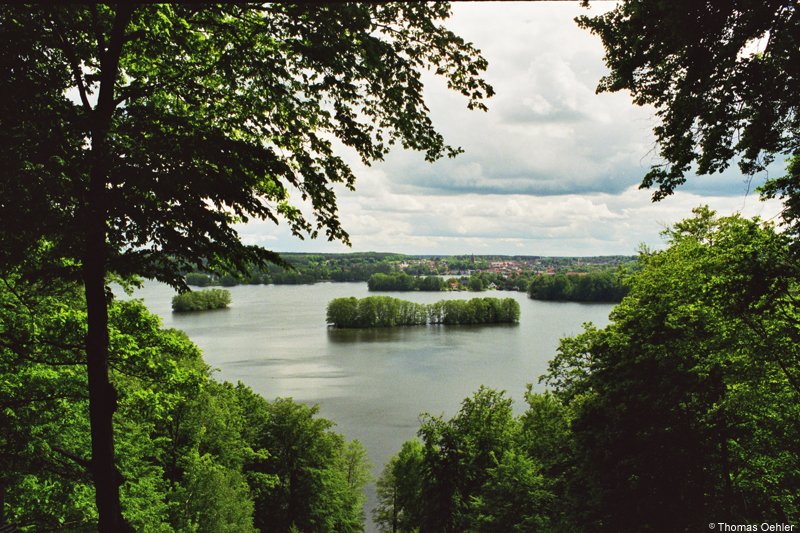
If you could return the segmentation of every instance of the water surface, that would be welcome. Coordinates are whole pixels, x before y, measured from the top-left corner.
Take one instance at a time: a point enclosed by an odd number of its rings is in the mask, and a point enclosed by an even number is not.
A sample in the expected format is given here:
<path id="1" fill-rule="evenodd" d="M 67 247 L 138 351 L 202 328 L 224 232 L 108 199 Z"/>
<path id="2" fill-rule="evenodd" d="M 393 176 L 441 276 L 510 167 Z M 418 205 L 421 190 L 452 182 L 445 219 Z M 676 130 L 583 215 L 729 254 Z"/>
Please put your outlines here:
<path id="1" fill-rule="evenodd" d="M 168 286 L 148 281 L 134 296 L 143 299 L 149 309 L 162 317 L 165 326 L 181 329 L 203 350 L 205 361 L 218 370 L 217 377 L 233 382 L 241 381 L 267 398 L 288 397 L 309 404 L 319 404 L 321 415 L 334 421 L 347 439 L 358 439 L 367 447 L 375 476 L 406 439 L 415 436 L 421 411 L 449 417 L 456 413 L 462 400 L 482 385 L 506 391 L 514 400 L 517 413 L 524 409 L 523 396 L 527 382 L 539 390 L 538 377 L 544 373 L 561 337 L 578 333 L 583 322 L 606 325 L 612 305 L 547 302 L 529 300 L 524 293 L 493 291 L 478 293 L 368 293 L 366 283 L 321 283 L 313 285 L 276 285 L 230 287 L 232 303 L 229 309 L 189 314 L 172 314 L 170 304 L 173 292 Z M 364 297 L 370 295 L 387 295 L 426 304 L 443 299 L 467 299 L 478 296 L 513 297 L 520 302 L 521 316 L 519 325 L 451 326 L 408 327 L 366 330 L 332 330 L 325 326 L 326 303 L 334 298 L 348 296 Z M 368 510 L 374 505 L 374 486 L 368 489 Z"/>

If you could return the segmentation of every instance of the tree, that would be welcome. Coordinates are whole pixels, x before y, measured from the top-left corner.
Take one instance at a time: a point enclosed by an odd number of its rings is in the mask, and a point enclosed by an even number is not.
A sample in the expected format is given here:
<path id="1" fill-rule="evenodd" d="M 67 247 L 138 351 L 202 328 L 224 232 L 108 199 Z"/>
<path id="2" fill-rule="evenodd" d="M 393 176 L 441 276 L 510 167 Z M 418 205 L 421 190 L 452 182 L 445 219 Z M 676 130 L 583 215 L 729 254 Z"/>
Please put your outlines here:
<path id="1" fill-rule="evenodd" d="M 472 531 L 493 532 L 551 530 L 572 530 L 572 522 L 560 513 L 566 506 L 559 501 L 564 491 L 557 492 L 563 483 L 571 440 L 563 408 L 550 396 L 541 396 L 528 392 L 529 410 L 520 418 L 513 417 L 510 399 L 505 398 L 504 393 L 481 387 L 472 397 L 465 399 L 458 414 L 450 420 L 426 415 L 419 432 L 422 442 L 415 439 L 405 442 L 399 453 L 387 463 L 377 483 L 379 502 L 373 514 L 382 531 L 400 532 L 429 531 Z"/>
<path id="2" fill-rule="evenodd" d="M 751 175 L 765 168 L 775 157 L 800 155 L 800 66 L 800 10 L 795 0 L 769 0 L 762 2 L 719 1 L 715 2 L 640 0 L 627 0 L 603 15 L 578 17 L 578 24 L 600 36 L 606 51 L 605 60 L 611 72 L 600 81 L 598 92 L 629 90 L 636 105 L 654 105 L 660 122 L 654 129 L 663 163 L 653 167 L 643 179 L 642 187 L 659 186 L 653 196 L 657 200 L 670 194 L 686 180 L 685 174 L 693 167 L 700 175 L 723 171 L 737 157 L 743 173 Z M 764 192 L 767 196 L 786 195 L 788 208 L 784 216 L 797 232 L 800 228 L 800 212 L 797 208 L 799 182 L 797 172 L 790 170 L 786 177 L 772 180 Z"/>
<path id="3" fill-rule="evenodd" d="M 479 292 L 484 290 L 484 286 L 483 281 L 478 275 L 472 275 L 469 279 L 469 290 Z"/>
<path id="4" fill-rule="evenodd" d="M 230 304 L 231 299 L 229 291 L 222 289 L 207 289 L 199 291 L 193 291 L 175 295 L 172 300 L 172 307 L 174 312 L 186 312 L 210 310 L 225 308 Z"/>
<path id="5" fill-rule="evenodd" d="M 187 289 L 181 273 L 198 269 L 245 274 L 250 266 L 282 261 L 275 253 L 242 243 L 233 224 L 253 219 L 285 220 L 296 236 L 325 234 L 328 239 L 349 240 L 337 216 L 334 183 L 354 187 L 355 176 L 333 149 L 332 137 L 356 151 L 365 163 L 380 159 L 394 142 L 424 152 L 427 160 L 458 153 L 434 130 L 423 100 L 420 70 L 430 66 L 468 99 L 468 107 L 481 109 L 492 90 L 478 75 L 487 66 L 475 48 L 438 24 L 450 14 L 447 4 L 266 4 L 255 6 L 133 5 L 3 6 L 0 10 L 0 49 L 4 58 L 0 78 L 4 178 L 0 189 L 1 267 L 26 264 L 31 275 L 82 280 L 88 313 L 86 338 L 92 439 L 92 471 L 102 532 L 128 530 L 121 513 L 112 421 L 117 396 L 108 378 L 108 273 L 138 274 Z M 309 204 L 310 220 L 299 208 Z"/>
<path id="6" fill-rule="evenodd" d="M 511 401 L 502 393 L 482 386 L 472 397 L 465 399 L 459 412 L 452 420 L 445 421 L 440 417 L 427 416 L 419 431 L 424 447 L 422 498 L 423 503 L 421 531 L 438 531 L 447 532 L 472 530 L 476 519 L 473 498 L 479 496 L 482 488 L 490 476 L 489 469 L 503 459 L 504 454 L 513 447 L 513 436 L 518 430 L 518 421 L 513 417 Z"/>
<path id="7" fill-rule="evenodd" d="M 188 466 L 186 474 L 186 492 L 191 495 L 189 510 L 190 516 L 199 526 L 196 531 L 206 533 L 251 533 L 256 531 L 253 527 L 253 504 L 248 486 L 243 476 L 239 471 L 226 468 L 207 454 L 200 457 L 195 455 Z"/>
<path id="8" fill-rule="evenodd" d="M 417 530 L 422 520 L 421 512 L 423 505 L 421 497 L 423 478 L 423 449 L 421 444 L 416 438 L 403 443 L 400 450 L 385 466 L 376 483 L 378 502 L 373 512 L 374 519 L 382 530 L 393 533 L 404 532 L 410 533 Z"/>
<path id="9" fill-rule="evenodd" d="M 795 520 L 800 510 L 797 500 L 800 460 L 793 442 L 800 426 L 798 377 L 800 373 L 796 263 L 790 259 L 787 236 L 760 222 L 735 216 L 720 218 L 707 208 L 698 208 L 693 217 L 668 229 L 669 249 L 642 256 L 642 269 L 631 276 L 631 292 L 611 314 L 612 324 L 601 331 L 591 327 L 577 338 L 564 341 L 546 379 L 575 413 L 573 421 L 576 472 L 568 487 L 578 524 L 585 529 L 629 530 L 636 529 L 688 530 L 706 522 L 710 514 L 731 523 Z"/>
<path id="10" fill-rule="evenodd" d="M 304 531 L 355 531 L 360 529 L 363 519 L 363 488 L 367 481 L 369 468 L 364 449 L 357 441 L 346 444 L 342 436 L 330 430 L 333 425 L 331 421 L 316 417 L 318 408 L 295 403 L 289 399 L 278 399 L 264 406 L 264 416 L 249 418 L 258 425 L 252 428 L 252 447 L 269 451 L 268 456 L 257 457 L 248 463 L 247 472 L 270 475 L 274 480 L 274 488 L 255 491 L 255 525 L 262 531 L 288 532 L 295 528 Z M 247 402 L 252 405 L 254 395 L 247 390 L 239 393 L 251 399 Z"/>

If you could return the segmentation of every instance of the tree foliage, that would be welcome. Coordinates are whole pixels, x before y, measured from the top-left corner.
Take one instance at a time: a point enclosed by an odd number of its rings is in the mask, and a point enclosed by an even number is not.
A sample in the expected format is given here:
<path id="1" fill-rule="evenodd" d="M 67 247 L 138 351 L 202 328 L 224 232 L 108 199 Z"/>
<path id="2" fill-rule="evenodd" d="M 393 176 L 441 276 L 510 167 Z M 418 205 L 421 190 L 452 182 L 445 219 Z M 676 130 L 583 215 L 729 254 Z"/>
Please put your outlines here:
<path id="1" fill-rule="evenodd" d="M 587 324 L 583 333 L 563 340 L 544 380 L 553 390 L 540 395 L 527 390 L 525 411 L 515 418 L 504 395 L 484 388 L 465 401 L 455 418 L 425 416 L 419 434 L 422 443 L 421 478 L 412 469 L 406 486 L 400 474 L 401 455 L 392 459 L 379 480 L 380 506 L 376 518 L 384 531 L 695 531 L 711 522 L 733 524 L 792 524 L 800 518 L 800 455 L 796 443 L 800 433 L 800 321 L 797 262 L 789 249 L 792 237 L 757 219 L 749 220 L 738 216 L 720 217 L 704 206 L 666 231 L 670 246 L 661 252 L 644 252 L 638 270 L 629 275 L 630 292 L 612 312 L 610 325 L 602 329 Z"/>
<path id="2" fill-rule="evenodd" d="M 601 37 L 606 52 L 605 61 L 611 72 L 600 81 L 598 91 L 629 90 L 636 105 L 654 105 L 659 122 L 654 131 L 663 163 L 653 167 L 644 178 L 642 187 L 658 186 L 653 198 L 662 199 L 686 180 L 686 173 L 693 169 L 700 175 L 724 170 L 736 158 L 744 174 L 752 174 L 765 168 L 776 156 L 797 155 L 800 150 L 800 41 L 800 10 L 794 0 L 698 2 L 692 1 L 627 0 L 603 15 L 578 17 L 579 24 Z M 783 182 L 772 184 L 793 197 L 797 185 L 795 179 L 791 186 Z"/>
<path id="3" fill-rule="evenodd" d="M 567 275 L 563 274 L 541 275 L 533 278 L 528 287 L 528 295 L 534 299 L 553 301 L 602 302 L 620 302 L 628 291 L 623 278 L 625 274 L 621 271 L 604 270 L 580 275 Z"/>
<path id="4" fill-rule="evenodd" d="M 445 280 L 437 276 L 411 276 L 403 272 L 386 274 L 382 273 L 376 273 L 370 276 L 368 283 L 368 290 L 373 291 L 442 291 L 445 287 Z"/>
<path id="5" fill-rule="evenodd" d="M 174 312 L 184 312 L 210 310 L 224 308 L 229 305 L 231 300 L 229 291 L 221 289 L 208 289 L 200 291 L 190 291 L 174 296 L 172 300 L 172 308 Z"/>
<path id="6" fill-rule="evenodd" d="M 285 399 L 268 402 L 244 386 L 213 381 L 197 347 L 180 331 L 162 329 L 160 320 L 135 301 L 115 301 L 110 308 L 111 377 L 119 396 L 114 420 L 120 471 L 124 480 L 120 487 L 121 509 L 134 530 L 160 532 L 289 531 L 293 522 L 305 530 L 332 531 L 360 531 L 363 527 L 363 489 L 368 480 L 368 464 L 363 446 L 331 431 L 332 422 L 316 417 L 317 410 Z M 40 284 L 7 277 L 0 285 L 0 491 L 4 512 L 2 526 L 9 522 L 24 531 L 85 531 L 97 528 L 98 518 L 88 456 L 89 442 L 85 362 L 82 355 L 87 310 L 80 291 L 74 284 Z M 284 506 L 287 491 L 295 490 L 293 514 L 288 515 Z"/>
<path id="7" fill-rule="evenodd" d="M 425 105 L 420 70 L 430 67 L 467 98 L 467 107 L 482 109 L 493 89 L 479 77 L 487 64 L 475 48 L 439 23 L 451 14 L 447 4 L 268 3 L 264 4 L 170 5 L 158 4 L 1 6 L 0 11 L 0 106 L 3 179 L 0 183 L 0 265 L 5 273 L 22 264 L 32 276 L 83 280 L 87 311 L 86 343 L 93 473 L 101 530 L 115 532 L 129 530 L 121 513 L 112 419 L 116 406 L 109 370 L 108 274 L 143 275 L 186 290 L 183 274 L 197 268 L 245 275 L 251 266 L 282 261 L 274 252 L 242 243 L 234 225 L 253 219 L 286 222 L 296 236 L 324 234 L 328 239 L 349 241 L 339 221 L 334 186 L 354 187 L 355 175 L 334 150 L 334 140 L 354 150 L 366 164 L 383 157 L 393 143 L 424 152 L 427 160 L 458 154 L 433 127 Z"/>
<path id="8" fill-rule="evenodd" d="M 671 530 L 692 530 L 709 521 L 707 516 L 719 516 L 729 523 L 797 520 L 800 459 L 793 442 L 800 427 L 798 405 L 800 365 L 796 265 L 789 257 L 787 236 L 756 220 L 734 217 L 719 218 L 703 207 L 692 218 L 677 224 L 667 232 L 671 245 L 667 250 L 642 257 L 643 269 L 632 278 L 630 295 L 612 312 L 612 324 L 603 330 L 593 329 L 563 344 L 546 377 L 560 398 L 575 406 L 576 480 L 572 487 L 579 525 L 586 528 L 632 529 L 654 523 Z"/>
<path id="9" fill-rule="evenodd" d="M 53 257 L 80 257 L 81 248 L 69 243 L 68 235 L 82 236 L 89 195 L 89 175 L 93 165 L 85 140 L 97 135 L 97 122 L 104 118 L 108 145 L 107 186 L 102 206 L 109 236 L 108 270 L 156 277 L 181 287 L 180 266 L 244 266 L 248 260 L 275 259 L 273 254 L 240 244 L 231 224 L 253 218 L 286 220 L 296 234 L 323 232 L 328 238 L 348 240 L 338 221 L 332 183 L 354 184 L 355 176 L 333 150 L 328 133 L 358 152 L 365 162 L 382 158 L 394 142 L 424 152 L 428 160 L 457 153 L 433 128 L 424 104 L 419 69 L 431 65 L 468 99 L 468 107 L 483 108 L 482 100 L 493 91 L 477 76 L 486 64 L 474 48 L 438 23 L 450 14 L 447 4 L 270 4 L 262 6 L 139 6 L 129 11 L 102 6 L 42 6 L 23 10 L 6 5 L 3 15 L 3 69 L 5 167 L 15 179 L 4 182 L 3 198 L 29 199 L 4 206 L 3 224 L 18 240 L 4 251 L 19 260 L 44 234 L 54 240 Z M 292 191 L 296 200 L 308 200 L 313 208 L 311 221 L 288 201 Z M 20 208 L 40 216 L 21 218 Z"/>
<path id="10" fill-rule="evenodd" d="M 468 301 L 458 300 L 445 300 L 430 304 L 421 304 L 384 296 L 371 296 L 361 299 L 351 298 L 337 298 L 329 302 L 327 309 L 327 323 L 337 328 L 365 328 L 422 325 L 430 324 L 435 325 L 483 324 L 498 323 L 515 323 L 519 321 L 520 311 L 519 303 L 512 298 L 499 299 L 495 298 L 475 298 Z"/>
<path id="11" fill-rule="evenodd" d="M 529 408 L 522 417 L 514 417 L 510 401 L 503 393 L 482 387 L 472 397 L 465 399 L 459 411 L 451 420 L 423 414 L 423 422 L 419 432 L 420 440 L 407 441 L 386 466 L 378 482 L 378 505 L 373 516 L 383 532 L 453 532 L 468 531 L 493 532 L 551 530 L 565 530 L 558 521 L 560 506 L 554 490 L 558 487 L 546 477 L 544 466 L 563 460 L 564 453 L 554 448 L 544 453 L 528 446 L 527 439 L 535 437 L 550 443 L 562 437 L 555 429 L 567 426 L 561 411 L 541 408 L 540 395 L 529 393 Z"/>

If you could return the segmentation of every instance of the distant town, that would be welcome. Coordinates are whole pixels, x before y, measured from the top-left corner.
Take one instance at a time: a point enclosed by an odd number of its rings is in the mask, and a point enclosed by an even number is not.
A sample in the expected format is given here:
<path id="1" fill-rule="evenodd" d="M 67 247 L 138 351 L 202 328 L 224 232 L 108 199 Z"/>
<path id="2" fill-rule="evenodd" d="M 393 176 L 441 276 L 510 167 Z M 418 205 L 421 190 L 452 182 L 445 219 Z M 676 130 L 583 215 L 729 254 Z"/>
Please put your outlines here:
<path id="1" fill-rule="evenodd" d="M 563 275 L 569 277 L 578 277 L 593 273 L 616 271 L 631 267 L 636 264 L 637 256 L 618 256 L 568 257 L 482 255 L 436 256 L 408 255 L 392 253 L 365 252 L 338 254 L 285 253 L 280 255 L 290 268 L 271 264 L 261 269 L 255 269 L 239 277 L 203 272 L 186 273 L 186 283 L 193 286 L 232 286 L 242 284 L 304 284 L 320 282 L 347 282 L 375 280 L 375 275 L 396 275 L 392 285 L 397 286 L 396 274 L 404 274 L 411 278 L 437 276 L 448 280 L 440 287 L 410 289 L 408 280 L 400 279 L 399 283 L 406 286 L 405 290 L 508 290 L 527 291 L 533 280 L 540 277 Z"/>
<path id="2" fill-rule="evenodd" d="M 555 257 L 541 256 L 483 256 L 470 255 L 466 256 L 437 257 L 423 256 L 410 256 L 396 264 L 398 269 L 413 275 L 422 275 L 431 274 L 467 276 L 477 272 L 509 275 L 524 273 L 532 273 L 542 275 L 568 274 L 579 275 L 598 270 L 604 270 L 635 262 L 636 256 Z"/>

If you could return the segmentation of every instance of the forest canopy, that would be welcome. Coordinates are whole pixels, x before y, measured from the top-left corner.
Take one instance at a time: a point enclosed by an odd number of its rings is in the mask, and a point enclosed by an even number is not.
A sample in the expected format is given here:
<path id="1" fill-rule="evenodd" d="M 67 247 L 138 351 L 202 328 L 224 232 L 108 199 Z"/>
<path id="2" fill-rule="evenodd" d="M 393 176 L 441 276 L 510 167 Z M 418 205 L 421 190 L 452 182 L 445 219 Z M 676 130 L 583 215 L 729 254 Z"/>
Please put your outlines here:
<path id="1" fill-rule="evenodd" d="M 223 289 L 209 289 L 198 291 L 191 291 L 176 295 L 172 298 L 172 308 L 174 312 L 186 312 L 210 310 L 226 308 L 231 302 L 230 292 Z"/>
<path id="2" fill-rule="evenodd" d="M 528 287 L 528 294 L 533 299 L 553 301 L 600 302 L 620 302 L 627 293 L 628 289 L 624 280 L 625 273 L 621 271 L 605 270 L 578 275 L 569 275 L 561 274 L 537 276 L 532 279 Z"/>
<path id="3" fill-rule="evenodd" d="M 423 414 L 417 440 L 407 442 L 385 467 L 378 483 L 379 504 L 374 515 L 382 531 L 694 531 L 714 524 L 793 524 L 800 520 L 800 366 L 800 313 L 797 306 L 799 272 L 789 249 L 790 237 L 761 220 L 718 216 L 707 208 L 698 208 L 694 216 L 667 229 L 668 249 L 642 254 L 640 269 L 629 276 L 630 292 L 612 312 L 610 324 L 603 329 L 587 324 L 583 333 L 563 339 L 543 381 L 550 391 L 537 394 L 529 387 L 524 412 L 515 417 L 509 397 L 484 387 L 464 401 L 460 411 L 450 419 Z"/>
<path id="4" fill-rule="evenodd" d="M 672 194 L 693 172 L 700 176 L 723 171 L 735 161 L 743 174 L 751 176 L 765 169 L 775 159 L 786 159 L 786 173 L 782 176 L 770 176 L 761 192 L 765 198 L 779 197 L 784 201 L 783 222 L 800 243 L 800 9 L 796 0 L 768 0 L 757 2 L 679 0 L 668 2 L 657 0 L 624 0 L 602 15 L 587 14 L 577 18 L 579 25 L 600 37 L 605 48 L 604 60 L 610 72 L 600 80 L 597 91 L 629 91 L 635 104 L 654 106 L 658 124 L 653 128 L 661 161 L 643 177 L 642 187 L 657 187 L 652 197 L 657 200 Z"/>

